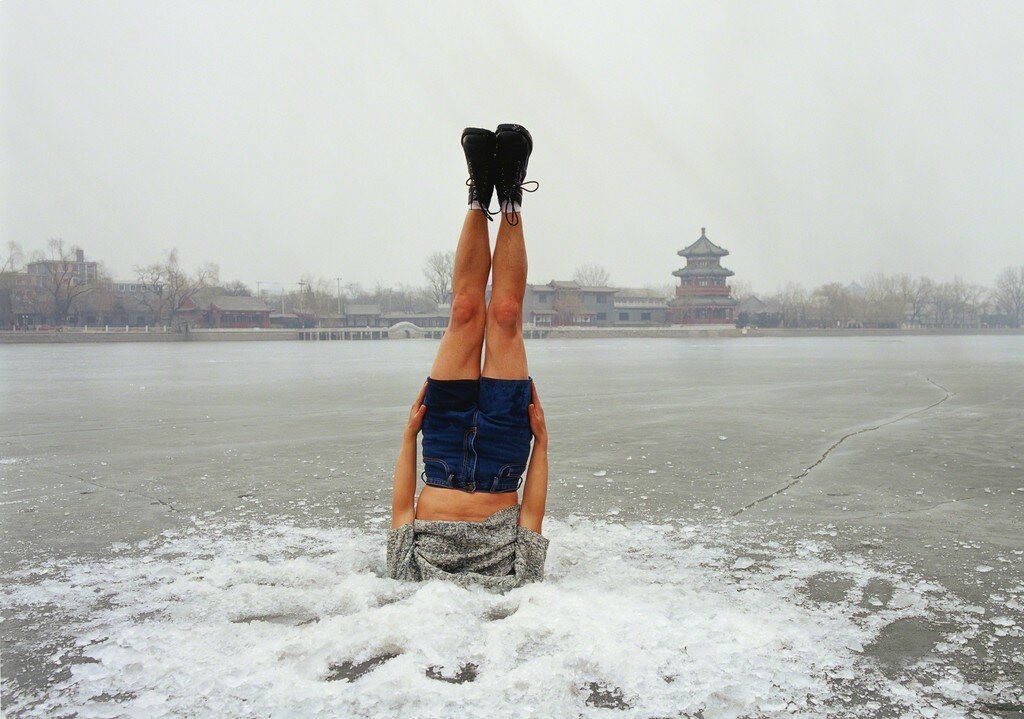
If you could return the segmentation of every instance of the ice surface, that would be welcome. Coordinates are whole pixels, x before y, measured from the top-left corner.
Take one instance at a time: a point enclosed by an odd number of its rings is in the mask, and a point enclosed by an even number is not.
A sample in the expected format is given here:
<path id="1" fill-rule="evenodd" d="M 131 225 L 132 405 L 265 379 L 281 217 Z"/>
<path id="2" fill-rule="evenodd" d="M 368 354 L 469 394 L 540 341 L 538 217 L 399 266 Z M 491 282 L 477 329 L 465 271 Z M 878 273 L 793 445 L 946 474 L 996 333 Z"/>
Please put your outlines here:
<path id="1" fill-rule="evenodd" d="M 400 701 L 413 702 L 405 716 L 700 716 L 814 716 L 871 718 L 986 715 L 985 704 L 1023 705 L 1024 587 L 1020 442 L 1024 432 L 1024 336 L 782 339 L 530 341 L 531 372 L 542 377 L 552 443 L 546 532 L 552 539 L 548 582 L 498 599 L 440 586 L 408 587 L 381 579 L 390 478 L 399 430 L 437 342 L 259 343 L 0 347 L 0 425 L 0 538 L 5 716 L 389 716 Z M 854 436 L 932 404 L 945 394 L 931 380 L 954 393 L 942 406 Z M 727 516 L 764 496 L 734 523 Z M 813 464 L 799 484 L 772 495 Z M 827 447 L 852 435 L 820 462 Z"/>
<path id="2" fill-rule="evenodd" d="M 748 556 L 764 550 L 730 522 L 706 525 L 619 523 L 571 516 L 544 522 L 551 543 L 546 580 L 500 596 L 440 582 L 410 584 L 383 578 L 383 531 L 374 529 L 196 519 L 186 530 L 167 532 L 133 548 L 111 548 L 110 558 L 79 562 L 50 561 L 23 567 L 5 580 L 4 613 L 20 619 L 48 605 L 75 641 L 52 658 L 71 673 L 42 696 L 18 695 L 8 707 L 11 716 L 50 717 L 73 711 L 82 719 L 118 716 L 146 719 L 187 716 L 420 717 L 481 716 L 603 716 L 611 705 L 633 716 L 702 716 L 708 719 L 734 719 L 751 716 L 845 716 L 842 696 L 870 693 L 879 702 L 920 717 L 932 706 L 940 717 L 961 717 L 980 691 L 941 661 L 932 670 L 942 683 L 906 685 L 890 678 L 864 651 L 885 627 L 907 617 L 963 619 L 956 598 L 910 574 L 842 557 L 827 542 L 776 538 L 778 551 L 755 562 Z M 825 575 L 841 576 L 851 589 L 849 598 L 827 603 L 807 599 L 807 581 Z M 870 582 L 885 582 L 892 592 L 885 608 L 865 614 L 857 603 Z"/>

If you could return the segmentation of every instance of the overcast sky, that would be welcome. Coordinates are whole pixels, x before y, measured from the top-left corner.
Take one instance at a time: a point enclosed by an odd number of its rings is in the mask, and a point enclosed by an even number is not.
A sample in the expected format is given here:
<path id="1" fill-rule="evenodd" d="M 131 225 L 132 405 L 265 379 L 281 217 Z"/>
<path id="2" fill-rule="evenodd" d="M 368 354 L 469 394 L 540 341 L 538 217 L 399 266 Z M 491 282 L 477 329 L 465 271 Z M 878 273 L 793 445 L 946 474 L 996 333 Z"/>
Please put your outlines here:
<path id="1" fill-rule="evenodd" d="M 1000 267 L 1024 263 L 1024 42 L 1024 2 L 851 2 L 478 3 L 216 2 L 55 2 L 7 0 L 1 4 L 3 182 L 0 233 L 31 251 L 58 235 L 106 264 L 116 278 L 132 278 L 134 269 L 176 246 L 186 267 L 216 261 L 225 280 L 293 283 L 305 272 L 348 281 L 422 284 L 422 260 L 434 250 L 453 249 L 465 206 L 465 166 L 458 140 L 463 126 L 519 122 L 535 135 L 529 174 L 541 187 L 523 203 L 532 282 L 569 277 L 579 262 L 599 262 L 619 285 L 668 284 L 682 260 L 674 254 L 707 227 L 709 237 L 732 252 L 723 262 L 756 289 L 771 292 L 788 280 L 849 282 L 881 269 L 990 284 Z"/>

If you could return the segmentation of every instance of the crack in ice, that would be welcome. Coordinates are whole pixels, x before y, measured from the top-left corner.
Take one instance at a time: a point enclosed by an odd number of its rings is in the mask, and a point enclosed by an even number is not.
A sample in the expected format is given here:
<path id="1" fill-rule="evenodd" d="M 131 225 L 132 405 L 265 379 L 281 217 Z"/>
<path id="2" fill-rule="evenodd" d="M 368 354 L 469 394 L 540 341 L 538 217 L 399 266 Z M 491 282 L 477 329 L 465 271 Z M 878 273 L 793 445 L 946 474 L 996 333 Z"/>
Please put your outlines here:
<path id="1" fill-rule="evenodd" d="M 749 503 L 733 512 L 731 516 L 735 517 L 759 504 L 783 493 L 798 483 L 809 474 L 815 468 L 824 462 L 827 457 L 846 440 L 859 435 L 877 430 L 897 423 L 930 410 L 940 405 L 954 395 L 951 391 L 925 376 L 926 381 L 944 392 L 944 396 L 936 402 L 902 415 L 894 419 L 849 433 L 843 436 L 826 449 L 817 460 L 806 468 L 799 474 L 793 477 L 791 481 L 782 487 Z"/>

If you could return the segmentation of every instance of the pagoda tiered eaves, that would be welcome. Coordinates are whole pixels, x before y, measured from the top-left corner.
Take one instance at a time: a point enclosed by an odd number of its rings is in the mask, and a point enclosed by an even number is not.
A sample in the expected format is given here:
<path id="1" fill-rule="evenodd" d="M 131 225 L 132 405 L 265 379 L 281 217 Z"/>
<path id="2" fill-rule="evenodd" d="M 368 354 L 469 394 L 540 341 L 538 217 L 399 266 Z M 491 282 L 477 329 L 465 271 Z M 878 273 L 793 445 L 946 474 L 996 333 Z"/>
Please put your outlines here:
<path id="1" fill-rule="evenodd" d="M 672 273 L 681 280 L 676 289 L 676 296 L 670 303 L 670 318 L 677 324 L 725 324 L 734 322 L 734 314 L 738 301 L 731 297 L 731 289 L 726 282 L 727 277 L 734 276 L 732 271 L 720 265 L 720 258 L 729 254 L 727 250 L 711 242 L 707 237 L 705 228 L 701 228 L 701 234 L 697 241 L 679 251 L 678 255 L 685 257 L 688 264 Z"/>

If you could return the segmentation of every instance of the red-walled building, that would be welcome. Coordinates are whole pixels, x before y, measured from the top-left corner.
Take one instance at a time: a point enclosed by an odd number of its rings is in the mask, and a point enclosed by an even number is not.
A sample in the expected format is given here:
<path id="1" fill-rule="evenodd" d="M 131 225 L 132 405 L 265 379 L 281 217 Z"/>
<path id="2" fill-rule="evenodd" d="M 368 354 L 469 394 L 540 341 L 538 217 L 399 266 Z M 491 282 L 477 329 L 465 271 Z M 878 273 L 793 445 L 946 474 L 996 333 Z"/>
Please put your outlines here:
<path id="1" fill-rule="evenodd" d="M 727 285 L 726 278 L 733 275 L 732 271 L 720 265 L 720 258 L 729 254 L 727 250 L 712 243 L 706 236 L 706 229 L 701 227 L 701 236 L 697 241 L 676 253 L 687 260 L 686 265 L 672 274 L 680 278 L 680 283 L 676 290 L 676 297 L 669 302 L 669 321 L 675 324 L 733 324 L 736 307 L 738 303 L 731 295 L 731 288 Z"/>
<path id="2" fill-rule="evenodd" d="M 194 297 L 187 299 L 175 314 L 177 322 L 186 323 L 193 328 L 269 328 L 271 311 L 261 299 L 247 296 L 219 295 L 200 293 Z"/>

